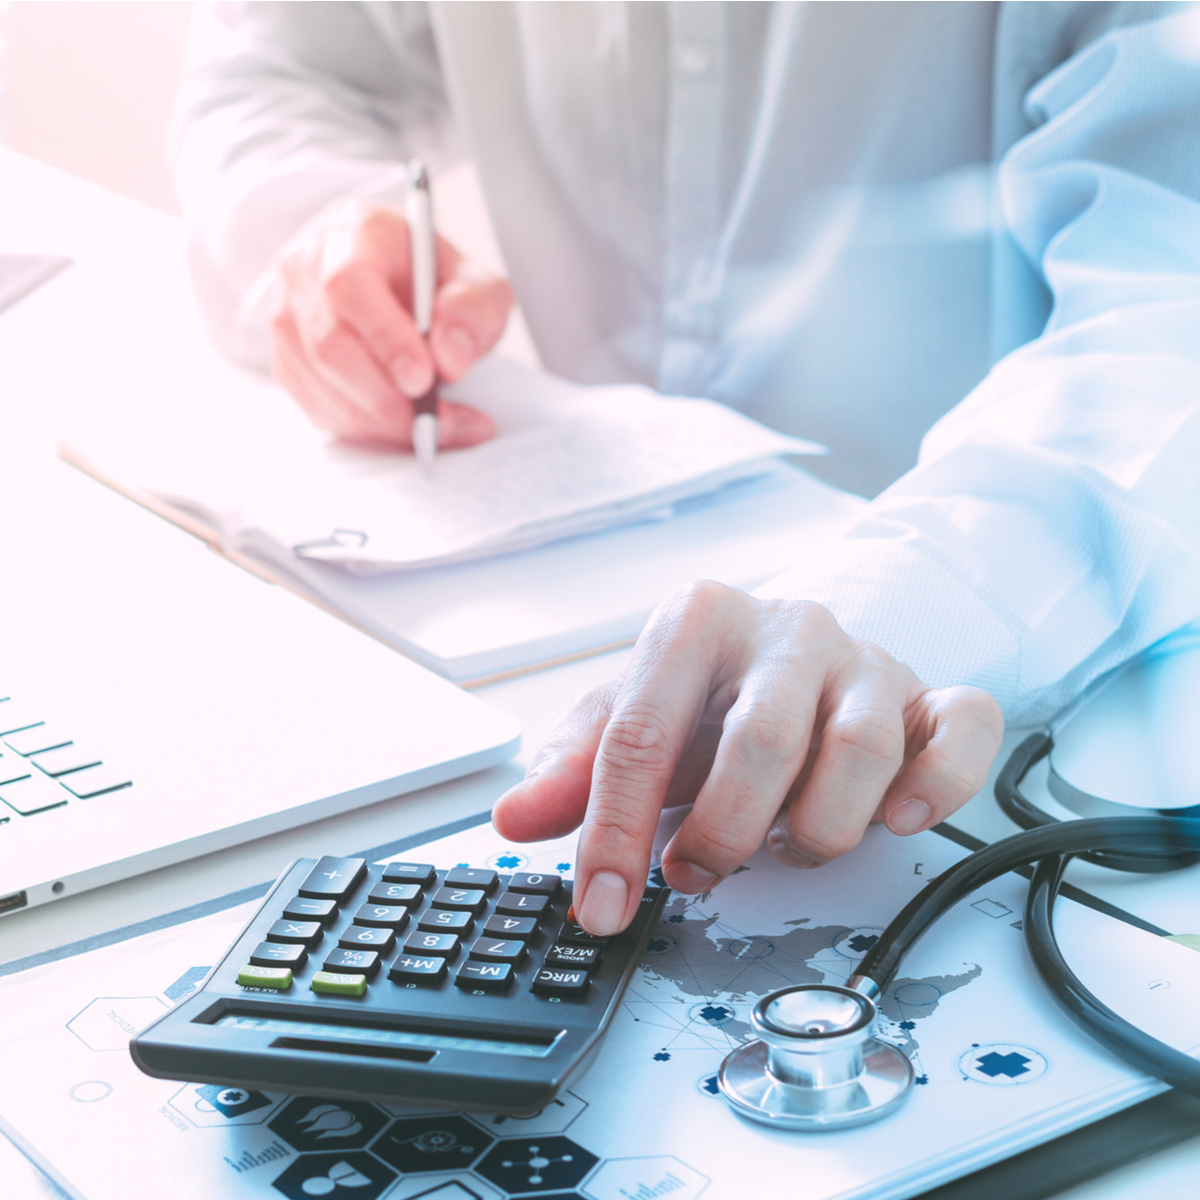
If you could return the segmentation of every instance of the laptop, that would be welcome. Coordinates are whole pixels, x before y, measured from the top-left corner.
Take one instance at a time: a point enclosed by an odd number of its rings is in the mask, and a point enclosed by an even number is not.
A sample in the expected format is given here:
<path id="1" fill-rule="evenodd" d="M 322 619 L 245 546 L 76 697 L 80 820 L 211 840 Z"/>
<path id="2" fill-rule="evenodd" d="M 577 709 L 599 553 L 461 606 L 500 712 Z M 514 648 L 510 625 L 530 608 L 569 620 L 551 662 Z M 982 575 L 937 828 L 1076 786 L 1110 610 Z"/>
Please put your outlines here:
<path id="1" fill-rule="evenodd" d="M 51 457 L 14 452 L 11 442 L 0 464 L 0 914 L 6 915 L 145 871 L 473 772 L 508 759 L 519 745 L 516 721 L 307 603 L 238 569 L 176 529 Z"/>

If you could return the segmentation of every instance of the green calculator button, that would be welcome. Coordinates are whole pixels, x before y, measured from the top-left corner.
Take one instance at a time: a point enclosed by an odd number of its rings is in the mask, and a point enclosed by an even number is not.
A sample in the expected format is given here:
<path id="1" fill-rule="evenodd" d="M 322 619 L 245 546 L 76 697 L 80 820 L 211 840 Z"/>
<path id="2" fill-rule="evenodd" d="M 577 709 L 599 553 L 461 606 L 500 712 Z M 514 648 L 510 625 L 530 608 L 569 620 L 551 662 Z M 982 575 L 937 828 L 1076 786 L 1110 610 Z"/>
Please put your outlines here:
<path id="1" fill-rule="evenodd" d="M 238 984 L 242 986 L 262 987 L 283 990 L 289 989 L 293 981 L 293 971 L 288 968 L 266 967 L 247 965 L 240 969 L 237 978 Z"/>
<path id="2" fill-rule="evenodd" d="M 324 994 L 360 996 L 364 995 L 367 989 L 367 978 L 363 975 L 318 971 L 313 975 L 311 987 L 313 991 Z"/>

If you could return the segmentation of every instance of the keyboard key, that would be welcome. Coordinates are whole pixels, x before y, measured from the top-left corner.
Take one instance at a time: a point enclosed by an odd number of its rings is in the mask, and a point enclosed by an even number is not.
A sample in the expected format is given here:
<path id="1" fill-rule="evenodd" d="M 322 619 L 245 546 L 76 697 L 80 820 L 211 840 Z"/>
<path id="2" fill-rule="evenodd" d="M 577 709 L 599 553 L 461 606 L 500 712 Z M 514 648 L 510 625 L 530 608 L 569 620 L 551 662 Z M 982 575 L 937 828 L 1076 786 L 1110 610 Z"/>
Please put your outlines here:
<path id="1" fill-rule="evenodd" d="M 301 896 L 332 899 L 339 901 L 345 898 L 356 886 L 366 869 L 365 859 L 359 858 L 342 858 L 324 855 L 314 867 L 299 890 Z"/>
<path id="2" fill-rule="evenodd" d="M 323 935 L 322 923 L 316 921 L 308 922 L 281 920 L 275 922 L 268 931 L 266 936 L 269 941 L 285 944 L 300 944 L 311 950 L 319 944 Z"/>
<path id="3" fill-rule="evenodd" d="M 44 715 L 28 705 L 23 705 L 20 701 L 7 697 L 0 700 L 0 736 L 5 736 L 30 727 L 44 723 Z"/>
<path id="4" fill-rule="evenodd" d="M 131 781 L 127 772 L 120 768 L 103 764 L 75 771 L 62 776 L 59 782 L 79 799 L 87 799 L 99 796 L 131 786 Z"/>
<path id="5" fill-rule="evenodd" d="M 524 942 L 518 941 L 500 940 L 489 937 L 481 937 L 473 943 L 469 953 L 469 958 L 478 961 L 511 963 L 515 967 L 525 957 L 526 949 Z"/>
<path id="6" fill-rule="evenodd" d="M 486 900 L 484 891 L 477 889 L 442 887 L 433 894 L 430 905 L 435 908 L 470 912 L 476 914 L 484 907 Z"/>
<path id="7" fill-rule="evenodd" d="M 566 923 L 558 934 L 557 941 L 562 944 L 601 947 L 608 946 L 609 939 L 595 936 L 583 930 L 581 926 L 571 923 Z"/>
<path id="8" fill-rule="evenodd" d="M 276 968 L 248 965 L 240 969 L 236 981 L 240 986 L 270 988 L 277 990 L 286 990 L 292 986 L 293 972 L 287 968 Z"/>
<path id="9" fill-rule="evenodd" d="M 373 887 L 369 893 L 368 900 L 373 903 L 386 905 L 411 907 L 419 904 L 422 897 L 421 889 L 418 885 L 403 883 L 383 883 Z"/>
<path id="10" fill-rule="evenodd" d="M 281 916 L 292 921 L 315 921 L 326 926 L 334 922 L 339 914 L 335 900 L 317 899 L 296 896 L 285 907 Z"/>
<path id="11" fill-rule="evenodd" d="M 350 949 L 339 947 L 329 953 L 325 959 L 323 968 L 326 972 L 356 974 L 367 976 L 373 975 L 378 968 L 380 961 L 380 954 L 372 950 Z"/>
<path id="12" fill-rule="evenodd" d="M 361 996 L 366 993 L 368 984 L 366 976 L 360 974 L 338 973 L 326 971 L 317 971 L 313 976 L 311 983 L 311 990 L 320 994 L 328 994 L 342 996 Z"/>
<path id="13" fill-rule="evenodd" d="M 37 754 L 32 760 L 33 764 L 44 773 L 55 778 L 78 770 L 102 765 L 102 757 L 96 752 L 73 742 L 62 747 Z"/>
<path id="14" fill-rule="evenodd" d="M 454 934 L 425 932 L 414 932 L 409 935 L 403 946 L 405 954 L 429 957 L 451 958 L 456 956 L 461 943 L 460 937 Z"/>
<path id="15" fill-rule="evenodd" d="M 508 890 L 513 892 L 542 895 L 552 898 L 558 893 L 561 883 L 561 876 L 532 873 L 519 873 L 513 875 L 508 884 Z"/>
<path id="16" fill-rule="evenodd" d="M 6 753 L 0 750 L 0 785 L 29 777 L 33 771 L 32 765 L 28 761 L 11 751 Z"/>
<path id="17" fill-rule="evenodd" d="M 442 931 L 464 934 L 469 933 L 474 923 L 474 917 L 470 912 L 439 909 L 429 909 L 419 918 L 418 930 L 435 932 Z"/>
<path id="18" fill-rule="evenodd" d="M 400 933 L 408 922 L 410 914 L 408 907 L 367 903 L 360 906 L 353 917 L 354 925 L 384 928 Z"/>
<path id="19" fill-rule="evenodd" d="M 507 915 L 540 917 L 549 906 L 549 899 L 545 896 L 507 891 L 498 898 L 495 910 L 497 914 Z"/>
<path id="20" fill-rule="evenodd" d="M 483 928 L 483 933 L 490 936 L 523 941 L 528 941 L 536 935 L 538 924 L 536 918 L 495 915 L 488 919 Z"/>
<path id="21" fill-rule="evenodd" d="M 41 723 L 26 729 L 4 735 L 5 744 L 11 749 L 26 757 L 42 752 L 69 745 L 73 738 L 63 729 L 51 723 Z"/>
<path id="22" fill-rule="evenodd" d="M 540 995 L 567 998 L 577 998 L 585 993 L 589 984 L 589 973 L 583 970 L 551 968 L 544 967 L 537 972 L 531 985 L 533 992 Z"/>
<path id="23" fill-rule="evenodd" d="M 546 967 L 560 967 L 575 968 L 590 971 L 600 964 L 600 950 L 594 946 L 564 945 L 555 945 L 546 953 L 545 962 Z"/>
<path id="24" fill-rule="evenodd" d="M 396 983 L 412 983 L 429 985 L 441 983 L 447 972 L 447 959 L 438 957 L 420 957 L 407 955 L 396 960 L 389 971 L 389 978 Z"/>
<path id="25" fill-rule="evenodd" d="M 445 876 L 444 885 L 449 888 L 480 888 L 485 894 L 495 890 L 498 878 L 498 874 L 494 870 L 465 868 L 455 868 L 448 871 Z"/>
<path id="26" fill-rule="evenodd" d="M 395 941 L 395 932 L 389 928 L 374 928 L 352 925 L 339 936 L 338 945 L 344 948 L 370 948 L 385 954 L 391 949 Z"/>
<path id="27" fill-rule="evenodd" d="M 408 883 L 416 884 L 419 888 L 425 888 L 433 884 L 436 878 L 436 872 L 434 866 L 427 864 L 400 862 L 391 862 L 384 865 L 382 877 L 385 882 Z"/>
<path id="28" fill-rule="evenodd" d="M 467 961 L 458 971 L 455 980 L 457 986 L 463 989 L 500 992 L 507 991 L 511 984 L 513 976 L 513 967 L 507 963 L 492 963 L 473 961 Z"/>
<path id="29" fill-rule="evenodd" d="M 23 816 L 27 816 L 46 811 L 66 804 L 71 798 L 58 783 L 37 772 L 33 774 L 0 786 L 0 798 L 7 806 Z"/>
<path id="30" fill-rule="evenodd" d="M 303 966 L 307 958 L 307 949 L 301 944 L 280 944 L 267 941 L 259 944 L 249 958 L 252 965 L 265 967 L 282 966 L 296 970 Z"/>

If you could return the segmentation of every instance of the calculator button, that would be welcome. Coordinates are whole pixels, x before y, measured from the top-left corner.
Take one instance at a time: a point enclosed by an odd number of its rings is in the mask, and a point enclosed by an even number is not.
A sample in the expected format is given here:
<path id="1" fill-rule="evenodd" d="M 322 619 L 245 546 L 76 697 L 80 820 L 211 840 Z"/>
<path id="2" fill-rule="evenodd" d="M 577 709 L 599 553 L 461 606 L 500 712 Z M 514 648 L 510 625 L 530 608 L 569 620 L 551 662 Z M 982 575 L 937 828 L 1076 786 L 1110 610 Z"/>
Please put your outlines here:
<path id="1" fill-rule="evenodd" d="M 443 909 L 428 909 L 418 920 L 418 930 L 436 932 L 440 931 L 466 933 L 471 930 L 474 920 L 472 913 L 465 911 L 458 911 Z"/>
<path id="2" fill-rule="evenodd" d="M 497 901 L 495 911 L 502 915 L 530 916 L 537 917 L 543 914 L 549 905 L 549 900 L 546 896 L 521 893 L 515 893 L 510 890 L 503 893 Z"/>
<path id="3" fill-rule="evenodd" d="M 398 932 L 402 931 L 409 919 L 409 911 L 408 907 L 383 905 L 368 903 L 360 906 L 353 918 L 354 925 L 385 928 Z"/>
<path id="4" fill-rule="evenodd" d="M 388 953 L 395 941 L 395 933 L 389 928 L 377 928 L 352 925 L 339 936 L 338 945 L 343 948 L 361 948 L 374 949 L 382 953 Z"/>
<path id="5" fill-rule="evenodd" d="M 469 958 L 478 961 L 510 963 L 517 966 L 525 955 L 526 948 L 523 942 L 519 941 L 500 940 L 489 937 L 481 937 L 473 943 L 469 953 Z"/>
<path id="6" fill-rule="evenodd" d="M 436 880 L 436 872 L 434 866 L 427 864 L 423 864 L 400 862 L 390 862 L 384 865 L 382 877 L 385 882 L 411 883 L 423 888 L 430 886 Z"/>
<path id="7" fill-rule="evenodd" d="M 444 885 L 448 888 L 479 888 L 485 893 L 489 893 L 495 889 L 499 877 L 494 870 L 465 868 L 455 868 L 445 872 Z"/>
<path id="8" fill-rule="evenodd" d="M 485 904 L 485 894 L 483 890 L 449 887 L 442 887 L 432 895 L 431 904 L 432 908 L 466 911 L 477 914 Z"/>
<path id="9" fill-rule="evenodd" d="M 312 976 L 311 989 L 316 993 L 344 996 L 363 996 L 367 989 L 367 979 L 365 975 L 359 974 L 338 973 L 326 971 L 318 971 Z"/>
<path id="10" fill-rule="evenodd" d="M 508 963 L 497 963 L 474 961 L 468 961 L 461 966 L 454 980 L 457 986 L 468 990 L 505 991 L 510 987 L 513 976 L 513 967 Z"/>
<path id="11" fill-rule="evenodd" d="M 568 923 L 564 925 L 558 935 L 558 942 L 564 944 L 600 947 L 607 946 L 609 939 L 595 936 L 585 931 L 577 924 Z"/>
<path id="12" fill-rule="evenodd" d="M 300 921 L 280 920 L 272 924 L 265 937 L 268 941 L 286 944 L 299 944 L 311 949 L 320 943 L 323 933 L 322 925 L 315 921 L 304 922 Z"/>
<path id="13" fill-rule="evenodd" d="M 330 952 L 324 962 L 324 970 L 328 972 L 356 974 L 367 976 L 373 975 L 379 966 L 380 956 L 376 951 L 370 950 L 339 948 Z"/>
<path id="14" fill-rule="evenodd" d="M 287 990 L 292 985 L 293 973 L 290 968 L 276 968 L 248 965 L 239 970 L 237 981 L 240 986 L 269 988 L 279 990 Z"/>
<path id="15" fill-rule="evenodd" d="M 383 883 L 375 885 L 368 895 L 368 901 L 383 905 L 412 907 L 420 903 L 422 895 L 421 889 L 418 885 L 406 883 Z"/>
<path id="16" fill-rule="evenodd" d="M 561 877 L 557 875 L 530 873 L 519 873 L 513 875 L 508 884 L 508 890 L 512 892 L 535 894 L 553 898 L 558 892 L 561 882 Z"/>
<path id="17" fill-rule="evenodd" d="M 569 998 L 581 997 L 586 991 L 589 984 L 589 972 L 578 969 L 565 969 L 544 967 L 537 972 L 531 984 L 533 992 L 540 995 Z"/>
<path id="18" fill-rule="evenodd" d="M 389 977 L 393 982 L 404 983 L 433 984 L 441 983 L 447 972 L 447 963 L 445 958 L 435 957 L 422 957 L 405 955 L 394 962 L 389 972 Z"/>
<path id="19" fill-rule="evenodd" d="M 299 889 L 301 896 L 306 897 L 342 900 L 352 891 L 361 878 L 367 866 L 363 858 L 345 858 L 322 856 Z"/>
<path id="20" fill-rule="evenodd" d="M 461 941 L 458 935 L 446 933 L 422 932 L 413 932 L 406 940 L 403 948 L 405 953 L 411 955 L 451 958 L 457 954 Z"/>
<path id="21" fill-rule="evenodd" d="M 295 921 L 316 921 L 324 925 L 329 925 L 337 918 L 338 912 L 335 900 L 308 898 L 297 896 L 283 910 L 283 917 Z"/>
<path id="22" fill-rule="evenodd" d="M 546 967 L 560 967 L 577 968 L 590 971 L 600 964 L 600 950 L 594 946 L 564 945 L 555 945 L 546 953 L 545 962 Z"/>
<path id="23" fill-rule="evenodd" d="M 534 937 L 538 928 L 538 923 L 535 917 L 521 917 L 494 915 L 488 919 L 483 928 L 483 933 L 489 936 L 527 941 Z"/>
<path id="24" fill-rule="evenodd" d="M 307 949 L 301 944 L 282 944 L 270 942 L 261 942 L 250 955 L 250 963 L 255 966 L 274 967 L 281 966 L 296 969 L 302 968 L 307 958 Z"/>

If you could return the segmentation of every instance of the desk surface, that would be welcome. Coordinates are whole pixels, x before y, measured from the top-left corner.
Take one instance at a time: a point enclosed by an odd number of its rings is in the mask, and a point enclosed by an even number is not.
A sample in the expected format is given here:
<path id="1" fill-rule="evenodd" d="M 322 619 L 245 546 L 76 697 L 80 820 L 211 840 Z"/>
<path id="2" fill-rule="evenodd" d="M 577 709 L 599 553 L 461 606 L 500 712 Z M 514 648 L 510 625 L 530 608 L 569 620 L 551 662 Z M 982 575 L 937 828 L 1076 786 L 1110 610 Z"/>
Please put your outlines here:
<path id="1" fill-rule="evenodd" d="M 217 361 L 203 339 L 186 287 L 182 233 L 176 222 L 69 177 L 0 150 L 0 252 L 68 254 L 77 260 L 72 269 L 0 316 L 0 379 L 36 360 L 45 365 L 36 401 L 5 415 L 16 422 L 0 447 L 0 511 L 13 511 L 12 475 L 4 469 L 20 454 L 50 457 L 59 422 L 84 407 L 102 419 L 106 405 L 134 388 L 148 403 L 165 378 L 201 397 L 206 386 L 263 389 Z M 499 768 L 155 872 L 0 920 L 0 962 L 194 904 L 275 876 L 282 865 L 297 855 L 346 851 L 394 840 L 485 809 L 517 775 L 512 766 Z M 477 694 L 520 720 L 524 733 L 523 763 L 546 736 L 563 706 L 622 667 L 631 652 L 620 651 L 482 688 Z M 1200 932 L 1200 894 L 1194 876 L 1146 881 L 1075 867 L 1074 881 L 1177 932 Z M 1060 1195 L 1066 1200 L 1134 1200 L 1152 1193 L 1163 1200 L 1193 1196 L 1200 1165 L 1200 1138 Z M 60 1194 L 10 1143 L 0 1137 L 0 1178 L 6 1200 L 39 1200 Z M 990 839 L 1013 831 L 993 803 L 990 783 L 955 821 L 963 828 Z M 45 469 L 70 469 L 52 462 Z"/>

